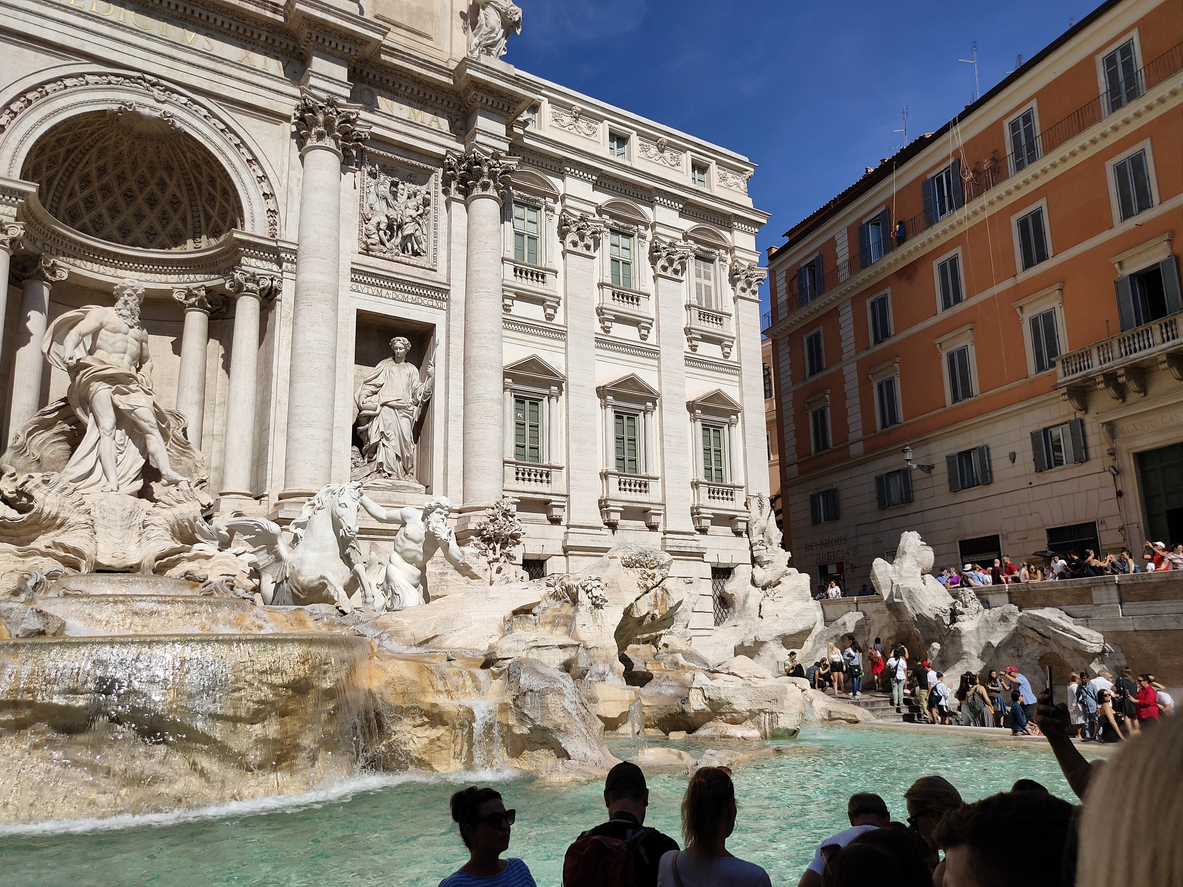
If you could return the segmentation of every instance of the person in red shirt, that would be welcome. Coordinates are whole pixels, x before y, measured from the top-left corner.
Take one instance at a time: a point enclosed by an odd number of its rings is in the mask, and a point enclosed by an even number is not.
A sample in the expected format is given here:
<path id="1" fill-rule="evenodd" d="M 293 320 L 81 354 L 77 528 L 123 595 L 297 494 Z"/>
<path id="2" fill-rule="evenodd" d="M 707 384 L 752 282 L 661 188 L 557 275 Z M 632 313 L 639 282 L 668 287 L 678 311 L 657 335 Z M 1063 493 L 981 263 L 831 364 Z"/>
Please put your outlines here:
<path id="1" fill-rule="evenodd" d="M 1169 570 L 1169 564 L 1165 559 L 1166 552 L 1165 545 L 1161 542 L 1152 543 L 1149 541 L 1144 542 L 1144 550 L 1150 552 L 1143 555 L 1143 559 L 1152 562 L 1146 569 L 1154 571 Z"/>
<path id="2" fill-rule="evenodd" d="M 1144 729 L 1152 723 L 1156 723 L 1159 718 L 1159 710 L 1157 700 L 1157 692 L 1152 685 L 1151 679 L 1148 674 L 1140 674 L 1137 679 L 1138 692 L 1136 699 L 1136 716 L 1140 727 Z"/>
<path id="3" fill-rule="evenodd" d="M 1018 582 L 1019 569 L 1011 560 L 1008 556 L 1003 555 L 1002 560 L 1002 568 L 1005 581 L 1008 583 Z"/>

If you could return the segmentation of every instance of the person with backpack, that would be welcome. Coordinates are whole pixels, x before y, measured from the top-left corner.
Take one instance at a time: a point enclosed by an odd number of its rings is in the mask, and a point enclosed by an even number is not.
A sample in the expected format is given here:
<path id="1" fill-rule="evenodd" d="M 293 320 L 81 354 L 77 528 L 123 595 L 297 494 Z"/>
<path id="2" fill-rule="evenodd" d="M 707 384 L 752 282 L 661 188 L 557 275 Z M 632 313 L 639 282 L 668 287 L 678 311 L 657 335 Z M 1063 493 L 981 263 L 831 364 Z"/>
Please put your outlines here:
<path id="1" fill-rule="evenodd" d="M 1083 740 L 1088 741 L 1093 740 L 1097 731 L 1098 721 L 1098 699 L 1095 687 L 1087 678 L 1087 672 L 1081 672 L 1079 681 L 1076 699 L 1077 708 L 1084 719 Z"/>
<path id="2" fill-rule="evenodd" d="M 653 828 L 643 827 L 649 795 L 643 771 L 635 764 L 627 761 L 616 765 L 609 773 L 605 782 L 604 801 L 610 817 L 607 822 L 581 834 L 566 851 L 563 870 L 563 887 L 656 887 L 659 863 L 665 853 L 680 849 L 675 840 Z"/>

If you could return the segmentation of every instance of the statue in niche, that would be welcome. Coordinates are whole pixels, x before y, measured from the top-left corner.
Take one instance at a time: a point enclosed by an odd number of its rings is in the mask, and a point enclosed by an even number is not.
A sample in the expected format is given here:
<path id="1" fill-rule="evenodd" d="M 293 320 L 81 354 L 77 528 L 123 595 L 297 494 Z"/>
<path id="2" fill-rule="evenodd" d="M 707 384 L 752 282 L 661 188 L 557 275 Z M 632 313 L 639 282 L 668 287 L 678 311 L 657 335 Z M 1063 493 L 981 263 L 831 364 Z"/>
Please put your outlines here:
<path id="1" fill-rule="evenodd" d="M 377 254 L 391 254 L 419 258 L 426 257 L 428 250 L 428 226 L 430 221 L 431 197 L 429 184 L 418 185 L 390 175 L 379 168 L 374 167 L 363 213 L 364 239 L 367 250 Z"/>
<path id="2" fill-rule="evenodd" d="M 486 55 L 498 60 L 506 54 L 506 45 L 510 34 L 521 34 L 522 10 L 511 0 L 473 0 L 469 13 L 461 13 L 466 29 L 471 37 L 467 57 L 472 60 Z"/>
<path id="3" fill-rule="evenodd" d="M 376 611 L 423 605 L 429 601 L 426 577 L 427 564 L 437 551 L 441 551 L 446 561 L 468 578 L 481 578 L 467 562 L 447 519 L 452 507 L 451 502 L 445 497 L 430 498 L 423 505 L 386 509 L 362 494 L 360 505 L 379 522 L 401 525 L 386 564 L 373 571 L 370 582 L 374 589 Z"/>
<path id="4" fill-rule="evenodd" d="M 184 484 L 187 478 L 173 470 L 166 445 L 171 419 L 154 399 L 147 332 L 140 326 L 140 309 L 144 294 L 143 284 L 127 280 L 115 286 L 115 307 L 87 306 L 64 314 L 52 322 L 41 347 L 50 363 L 69 373 L 68 402 L 85 426 L 85 433 L 61 475 L 80 492 L 120 492 L 135 495 L 143 485 L 142 467 L 149 457 L 166 485 Z"/>
<path id="5" fill-rule="evenodd" d="M 414 430 L 431 395 L 435 374 L 433 358 L 428 358 L 423 379 L 417 366 L 405 360 L 411 346 L 408 338 L 397 336 L 389 341 L 394 356 L 382 360 L 362 382 L 355 394 L 358 432 L 363 444 L 361 452 L 369 473 L 400 481 L 415 481 L 415 439 Z"/>

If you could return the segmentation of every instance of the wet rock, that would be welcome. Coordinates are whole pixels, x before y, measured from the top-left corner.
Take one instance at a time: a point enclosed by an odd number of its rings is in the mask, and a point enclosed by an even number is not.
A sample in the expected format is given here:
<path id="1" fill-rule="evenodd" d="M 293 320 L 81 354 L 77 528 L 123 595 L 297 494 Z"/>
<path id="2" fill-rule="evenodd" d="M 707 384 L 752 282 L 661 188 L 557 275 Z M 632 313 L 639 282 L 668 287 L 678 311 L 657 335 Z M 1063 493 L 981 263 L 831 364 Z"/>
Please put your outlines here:
<path id="1" fill-rule="evenodd" d="M 655 769 L 675 769 L 686 770 L 696 764 L 695 760 L 692 755 L 679 749 L 664 747 L 644 747 L 638 752 L 633 761 L 644 770 Z"/>

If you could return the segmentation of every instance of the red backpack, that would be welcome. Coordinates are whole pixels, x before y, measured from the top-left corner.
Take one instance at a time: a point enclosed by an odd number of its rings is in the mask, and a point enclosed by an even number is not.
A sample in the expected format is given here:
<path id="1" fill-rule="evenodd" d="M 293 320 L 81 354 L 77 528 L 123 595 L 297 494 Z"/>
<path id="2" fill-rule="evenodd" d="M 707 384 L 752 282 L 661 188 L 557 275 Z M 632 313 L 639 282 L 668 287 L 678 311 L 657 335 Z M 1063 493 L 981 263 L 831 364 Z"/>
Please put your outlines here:
<path id="1" fill-rule="evenodd" d="M 636 887 L 636 875 L 634 854 L 639 844 L 654 829 L 639 827 L 628 832 L 624 840 L 601 835 L 595 835 L 590 831 L 583 832 L 566 851 L 563 870 L 563 887 Z"/>

